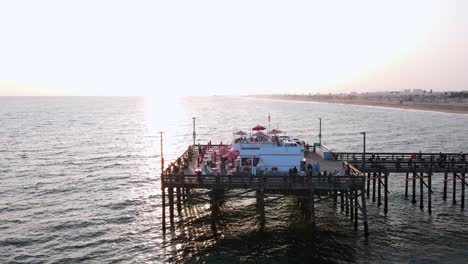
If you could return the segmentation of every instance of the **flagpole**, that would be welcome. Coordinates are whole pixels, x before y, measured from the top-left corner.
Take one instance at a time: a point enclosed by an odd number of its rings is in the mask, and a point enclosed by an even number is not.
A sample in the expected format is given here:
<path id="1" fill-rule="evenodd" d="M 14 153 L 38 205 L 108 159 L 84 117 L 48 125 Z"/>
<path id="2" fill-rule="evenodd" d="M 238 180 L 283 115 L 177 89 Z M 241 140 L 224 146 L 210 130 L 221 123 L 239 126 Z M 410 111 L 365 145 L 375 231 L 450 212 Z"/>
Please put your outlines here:
<path id="1" fill-rule="evenodd" d="M 270 114 L 269 112 L 268 121 L 269 123 L 268 132 L 271 131 L 270 120 L 271 122 L 270 118 Z"/>

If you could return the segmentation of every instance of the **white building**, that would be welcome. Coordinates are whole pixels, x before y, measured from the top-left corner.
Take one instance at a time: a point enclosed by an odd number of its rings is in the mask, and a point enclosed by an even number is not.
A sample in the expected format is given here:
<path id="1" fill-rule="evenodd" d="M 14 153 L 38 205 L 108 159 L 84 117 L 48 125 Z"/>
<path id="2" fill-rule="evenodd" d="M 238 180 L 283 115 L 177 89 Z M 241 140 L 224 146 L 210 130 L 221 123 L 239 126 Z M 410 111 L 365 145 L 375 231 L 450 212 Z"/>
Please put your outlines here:
<path id="1" fill-rule="evenodd" d="M 240 163 L 240 167 L 241 171 L 250 171 L 255 174 L 257 170 L 275 171 L 286 172 L 295 167 L 300 170 L 302 161 L 304 161 L 304 154 L 305 148 L 303 144 L 296 140 L 292 140 L 288 137 L 285 136 L 276 138 L 272 137 L 263 142 L 258 142 L 246 140 L 233 144 L 233 151 L 239 151 Z"/>

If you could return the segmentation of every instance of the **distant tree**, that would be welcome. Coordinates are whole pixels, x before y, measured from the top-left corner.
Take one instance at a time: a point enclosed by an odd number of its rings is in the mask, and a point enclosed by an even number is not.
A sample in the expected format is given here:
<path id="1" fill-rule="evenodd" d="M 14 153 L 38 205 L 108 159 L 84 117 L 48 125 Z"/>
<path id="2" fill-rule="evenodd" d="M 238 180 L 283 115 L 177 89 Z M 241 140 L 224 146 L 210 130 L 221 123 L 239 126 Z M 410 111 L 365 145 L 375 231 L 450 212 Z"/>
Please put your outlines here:
<path id="1" fill-rule="evenodd" d="M 451 98 L 468 98 L 468 92 L 463 91 L 461 92 L 451 92 L 450 96 L 448 97 Z"/>

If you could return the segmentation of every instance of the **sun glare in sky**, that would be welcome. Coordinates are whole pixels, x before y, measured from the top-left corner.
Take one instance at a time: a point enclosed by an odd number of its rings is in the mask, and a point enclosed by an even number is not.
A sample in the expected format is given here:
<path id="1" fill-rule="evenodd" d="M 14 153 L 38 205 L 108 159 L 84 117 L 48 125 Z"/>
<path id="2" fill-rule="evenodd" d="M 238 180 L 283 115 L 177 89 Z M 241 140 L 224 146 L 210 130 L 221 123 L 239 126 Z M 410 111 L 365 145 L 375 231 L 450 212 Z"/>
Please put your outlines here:
<path id="1" fill-rule="evenodd" d="M 0 95 L 142 95 L 156 97 L 167 95 L 227 95 L 273 93 L 316 93 L 413 89 L 462 90 L 468 88 L 468 19 L 465 13 L 468 8 L 466 1 L 274 1 L 47 1 L 0 1 Z"/>

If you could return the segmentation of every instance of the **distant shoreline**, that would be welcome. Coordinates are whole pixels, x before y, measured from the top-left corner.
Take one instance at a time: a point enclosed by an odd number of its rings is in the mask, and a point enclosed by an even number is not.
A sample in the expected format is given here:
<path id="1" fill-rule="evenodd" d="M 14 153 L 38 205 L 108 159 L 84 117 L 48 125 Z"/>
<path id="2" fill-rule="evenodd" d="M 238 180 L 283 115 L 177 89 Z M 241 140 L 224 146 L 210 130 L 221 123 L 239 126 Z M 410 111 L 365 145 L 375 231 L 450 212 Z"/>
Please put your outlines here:
<path id="1" fill-rule="evenodd" d="M 351 99 L 325 99 L 311 98 L 303 96 L 294 96 L 272 95 L 256 95 L 248 97 L 260 99 L 280 100 L 291 101 L 314 102 L 324 103 L 341 104 L 357 105 L 364 106 L 371 106 L 393 108 L 399 109 L 418 110 L 441 112 L 449 113 L 468 114 L 468 106 L 464 105 L 453 105 L 431 104 L 425 104 L 409 102 L 404 102 L 400 104 L 399 103 L 381 102 L 365 100 Z"/>

